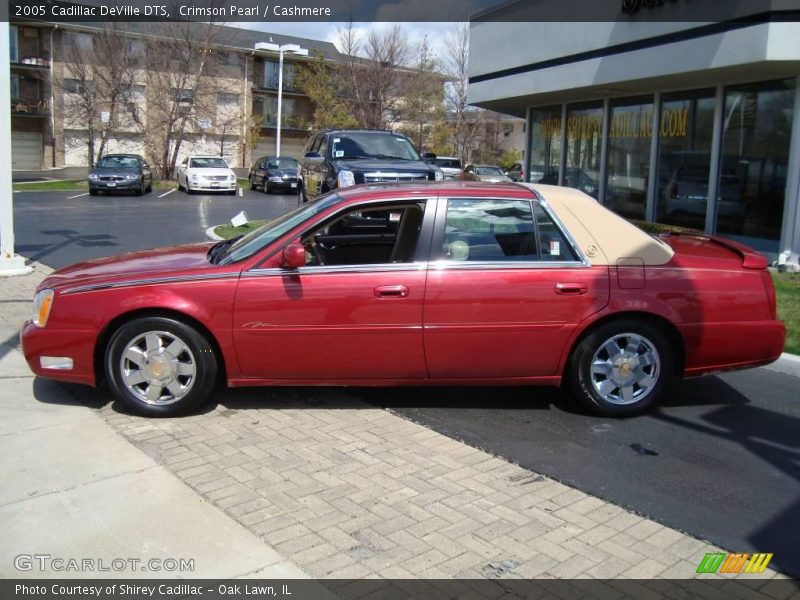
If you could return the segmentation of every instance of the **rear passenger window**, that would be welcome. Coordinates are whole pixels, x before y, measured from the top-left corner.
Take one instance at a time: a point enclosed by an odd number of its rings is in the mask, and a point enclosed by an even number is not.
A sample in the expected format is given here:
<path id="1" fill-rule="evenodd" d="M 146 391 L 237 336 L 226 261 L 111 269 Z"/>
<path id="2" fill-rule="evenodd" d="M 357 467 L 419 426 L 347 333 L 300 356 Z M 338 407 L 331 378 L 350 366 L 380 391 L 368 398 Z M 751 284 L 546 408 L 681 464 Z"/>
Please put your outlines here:
<path id="1" fill-rule="evenodd" d="M 539 235 L 539 239 L 541 256 L 541 260 L 546 261 L 577 261 L 578 259 L 572 247 L 567 241 L 564 235 L 547 212 L 538 204 L 535 204 L 534 209 Z"/>
<path id="2" fill-rule="evenodd" d="M 446 261 L 529 261 L 538 260 L 535 237 L 535 230 L 530 201 L 516 200 L 471 199 L 448 199 L 442 257 Z"/>

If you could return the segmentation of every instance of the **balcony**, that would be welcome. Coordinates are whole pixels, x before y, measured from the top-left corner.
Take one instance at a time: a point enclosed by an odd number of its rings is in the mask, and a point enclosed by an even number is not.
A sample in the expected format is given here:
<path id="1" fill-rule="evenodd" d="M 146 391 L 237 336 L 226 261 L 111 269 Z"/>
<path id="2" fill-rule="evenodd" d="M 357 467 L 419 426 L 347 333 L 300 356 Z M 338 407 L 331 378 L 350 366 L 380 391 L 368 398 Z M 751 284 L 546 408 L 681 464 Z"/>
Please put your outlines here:
<path id="1" fill-rule="evenodd" d="M 12 116 L 34 117 L 43 117 L 51 113 L 50 101 L 46 99 L 25 98 L 11 99 L 11 112 Z"/>
<path id="2" fill-rule="evenodd" d="M 278 91 L 278 79 L 276 76 L 275 78 L 257 79 L 254 86 L 257 91 Z M 295 82 L 289 79 L 285 78 L 283 82 L 283 93 L 296 94 L 304 95 L 305 93 Z"/>
<path id="3" fill-rule="evenodd" d="M 281 130 L 298 131 L 308 131 L 308 122 L 305 118 L 298 116 L 283 116 Z M 264 115 L 263 120 L 260 125 L 262 129 L 275 129 L 277 126 L 277 119 L 275 115 Z"/>

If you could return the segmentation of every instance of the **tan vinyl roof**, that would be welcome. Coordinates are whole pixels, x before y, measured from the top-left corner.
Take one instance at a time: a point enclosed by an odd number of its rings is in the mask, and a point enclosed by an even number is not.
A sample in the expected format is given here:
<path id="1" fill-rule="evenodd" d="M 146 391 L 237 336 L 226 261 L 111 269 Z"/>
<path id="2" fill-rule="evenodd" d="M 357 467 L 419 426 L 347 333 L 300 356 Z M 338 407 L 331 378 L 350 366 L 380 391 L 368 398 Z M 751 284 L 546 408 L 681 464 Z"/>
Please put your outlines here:
<path id="1" fill-rule="evenodd" d="M 671 247 L 657 238 L 650 235 L 606 208 L 591 197 L 578 190 L 571 188 L 537 184 L 522 184 L 538 193 L 551 207 L 572 235 L 581 251 L 592 264 L 602 264 L 615 265 L 641 261 L 646 265 L 661 265 L 667 263 L 674 254 Z"/>

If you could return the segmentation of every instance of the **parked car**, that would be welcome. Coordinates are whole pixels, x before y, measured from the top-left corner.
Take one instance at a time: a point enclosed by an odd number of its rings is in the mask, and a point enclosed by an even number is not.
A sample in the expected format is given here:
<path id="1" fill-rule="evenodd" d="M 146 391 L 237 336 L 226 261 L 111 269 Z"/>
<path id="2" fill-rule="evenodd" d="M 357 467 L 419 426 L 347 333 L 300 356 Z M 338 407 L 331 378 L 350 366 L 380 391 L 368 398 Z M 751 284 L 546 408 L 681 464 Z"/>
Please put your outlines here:
<path id="1" fill-rule="evenodd" d="M 512 165 L 505 173 L 511 180 L 517 182 L 521 182 L 525 181 L 525 174 L 523 164 L 518 162 Z"/>
<path id="2" fill-rule="evenodd" d="M 300 163 L 300 179 L 298 183 L 299 203 L 304 203 L 330 191 L 363 183 L 437 181 L 443 180 L 444 176 L 442 170 L 435 166 L 424 162 L 410 140 L 405 136 L 388 131 L 370 130 L 332 130 L 317 133 L 309 140 Z"/>
<path id="3" fill-rule="evenodd" d="M 444 180 L 449 180 L 460 179 L 462 174 L 462 165 L 460 159 L 454 157 L 438 156 L 430 162 L 441 169 L 444 175 Z"/>
<path id="4" fill-rule="evenodd" d="M 274 190 L 292 192 L 296 192 L 297 188 L 299 164 L 294 158 L 286 156 L 265 156 L 254 161 L 248 176 L 249 185 L 251 190 L 259 189 L 265 193 L 270 193 Z"/>
<path id="5" fill-rule="evenodd" d="M 499 166 L 485 165 L 468 165 L 464 170 L 463 175 L 463 179 L 468 180 L 489 182 L 493 183 L 506 182 L 511 182 L 512 180 L 504 174 L 502 170 Z"/>
<path id="6" fill-rule="evenodd" d="M 678 166 L 673 172 L 663 191 L 662 200 L 666 206 L 666 212 L 671 215 L 680 214 L 699 215 L 705 218 L 708 194 L 709 169 L 707 165 L 690 166 Z M 723 172 L 720 178 L 718 192 L 717 214 L 721 217 L 730 217 L 742 219 L 746 216 L 747 207 L 743 197 L 743 185 L 734 172 Z"/>
<path id="7" fill-rule="evenodd" d="M 187 156 L 179 165 L 177 171 L 178 188 L 191 194 L 197 191 L 225 191 L 230 194 L 237 194 L 237 176 L 222 157 L 216 156 Z"/>
<path id="8" fill-rule="evenodd" d="M 89 195 L 96 196 L 100 191 L 108 193 L 123 191 L 132 191 L 137 195 L 152 192 L 152 172 L 150 167 L 142 156 L 133 154 L 108 154 L 98 160 L 88 176 Z"/>
<path id="9" fill-rule="evenodd" d="M 42 377 L 96 386 L 105 379 L 116 397 L 134 412 L 161 417 L 189 412 L 210 398 L 217 377 L 223 374 L 230 386 L 279 385 L 562 385 L 598 415 L 635 415 L 656 404 L 671 376 L 693 376 L 772 363 L 783 351 L 785 328 L 776 317 L 776 296 L 765 258 L 742 244 L 718 237 L 649 235 L 577 190 L 543 185 L 447 182 L 434 184 L 360 186 L 336 191 L 299 207 L 241 238 L 145 251 L 81 263 L 54 272 L 37 287 L 32 314 L 20 334 L 29 368 Z"/>

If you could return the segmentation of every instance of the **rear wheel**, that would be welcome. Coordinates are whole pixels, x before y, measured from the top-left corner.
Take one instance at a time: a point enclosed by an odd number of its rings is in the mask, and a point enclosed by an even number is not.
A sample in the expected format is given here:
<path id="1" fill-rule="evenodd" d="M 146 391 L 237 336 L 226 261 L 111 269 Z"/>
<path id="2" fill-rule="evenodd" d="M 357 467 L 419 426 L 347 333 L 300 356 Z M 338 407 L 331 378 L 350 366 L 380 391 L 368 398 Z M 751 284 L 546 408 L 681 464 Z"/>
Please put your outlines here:
<path id="1" fill-rule="evenodd" d="M 132 321 L 122 326 L 111 338 L 105 356 L 106 375 L 114 395 L 132 411 L 145 416 L 174 416 L 188 412 L 207 400 L 213 389 L 217 371 L 216 355 L 206 337 L 194 328 L 174 319 L 161 317 L 149 317 Z"/>
<path id="2" fill-rule="evenodd" d="M 673 371 L 672 349 L 668 340 L 661 330 L 648 322 L 627 319 L 607 323 L 598 327 L 583 339 L 574 350 L 567 369 L 568 384 L 574 396 L 595 413 L 606 416 L 630 416 L 644 412 L 656 403 Z"/>

